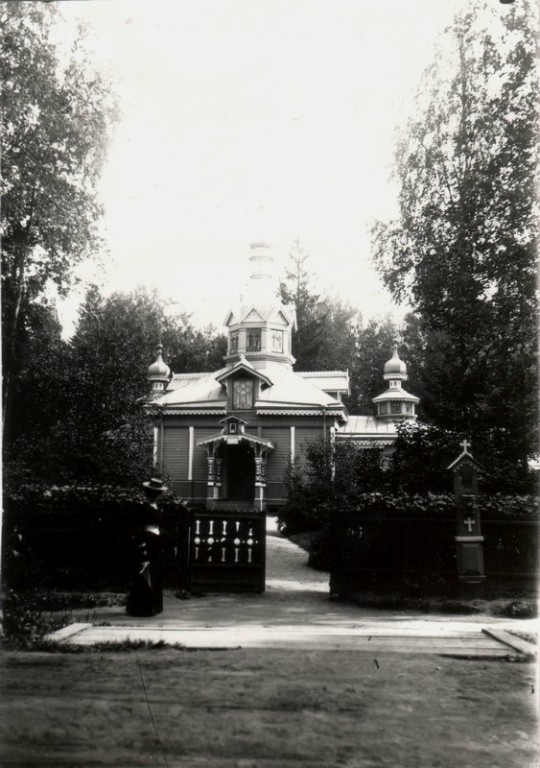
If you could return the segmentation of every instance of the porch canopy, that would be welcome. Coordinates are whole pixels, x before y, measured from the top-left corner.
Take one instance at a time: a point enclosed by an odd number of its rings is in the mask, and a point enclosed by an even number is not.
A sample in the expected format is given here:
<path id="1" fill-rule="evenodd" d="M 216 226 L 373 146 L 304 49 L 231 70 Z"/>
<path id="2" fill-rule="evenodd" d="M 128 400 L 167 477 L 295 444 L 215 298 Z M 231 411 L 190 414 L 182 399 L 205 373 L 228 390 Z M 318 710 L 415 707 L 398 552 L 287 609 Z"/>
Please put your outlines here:
<path id="1" fill-rule="evenodd" d="M 214 445 L 218 443 L 224 443 L 228 445 L 237 445 L 241 442 L 248 442 L 256 451 L 270 451 L 274 449 L 274 444 L 255 435 L 248 434 L 244 432 L 240 432 L 236 434 L 232 434 L 221 432 L 196 443 L 200 446 Z"/>

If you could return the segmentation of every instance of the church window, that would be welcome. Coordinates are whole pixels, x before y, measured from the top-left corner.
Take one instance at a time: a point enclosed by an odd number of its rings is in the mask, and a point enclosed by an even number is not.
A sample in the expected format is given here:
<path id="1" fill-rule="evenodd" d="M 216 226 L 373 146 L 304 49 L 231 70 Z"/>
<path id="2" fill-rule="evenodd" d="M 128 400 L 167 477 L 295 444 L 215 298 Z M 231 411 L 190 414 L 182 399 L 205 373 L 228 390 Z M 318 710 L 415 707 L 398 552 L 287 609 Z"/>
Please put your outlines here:
<path id="1" fill-rule="evenodd" d="M 238 332 L 233 332 L 230 336 L 230 353 L 238 351 L 238 348 L 239 336 Z"/>
<path id="2" fill-rule="evenodd" d="M 251 409 L 253 406 L 253 387 L 254 383 L 252 379 L 236 379 L 233 383 L 233 409 Z"/>
<path id="3" fill-rule="evenodd" d="M 391 413 L 394 414 L 400 414 L 401 412 L 401 403 L 397 402 L 398 403 L 391 403 Z"/>
<path id="4" fill-rule="evenodd" d="M 272 351 L 283 352 L 283 331 L 272 331 Z"/>
<path id="5" fill-rule="evenodd" d="M 261 330 L 257 329 L 247 331 L 247 351 L 259 351 L 261 348 Z"/>

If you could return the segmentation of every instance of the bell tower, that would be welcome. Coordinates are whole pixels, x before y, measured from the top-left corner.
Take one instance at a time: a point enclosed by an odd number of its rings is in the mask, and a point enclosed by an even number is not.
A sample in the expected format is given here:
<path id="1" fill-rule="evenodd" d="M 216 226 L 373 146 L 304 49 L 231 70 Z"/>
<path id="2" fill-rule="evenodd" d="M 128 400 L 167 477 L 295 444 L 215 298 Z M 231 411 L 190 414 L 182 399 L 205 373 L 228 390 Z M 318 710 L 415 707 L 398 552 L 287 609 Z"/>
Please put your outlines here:
<path id="1" fill-rule="evenodd" d="M 270 246 L 261 242 L 251 243 L 249 258 L 251 269 L 244 294 L 239 304 L 228 313 L 225 322 L 229 332 L 227 353 L 224 359 L 227 364 L 238 362 L 243 355 L 256 369 L 264 369 L 270 361 L 280 363 L 291 370 L 295 360 L 291 353 L 292 330 L 296 327 L 296 313 L 294 307 L 283 305 L 278 297 L 278 282 L 274 272 L 274 260 Z"/>

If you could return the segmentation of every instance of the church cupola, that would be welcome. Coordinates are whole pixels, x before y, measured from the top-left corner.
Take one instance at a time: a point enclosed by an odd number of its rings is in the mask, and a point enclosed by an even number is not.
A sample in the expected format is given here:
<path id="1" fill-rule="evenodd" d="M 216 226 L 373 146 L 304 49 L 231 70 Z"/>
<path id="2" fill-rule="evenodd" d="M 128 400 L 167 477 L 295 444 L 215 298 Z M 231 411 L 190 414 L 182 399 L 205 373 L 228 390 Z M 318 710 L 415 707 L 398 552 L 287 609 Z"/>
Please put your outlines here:
<path id="1" fill-rule="evenodd" d="M 416 405 L 420 402 L 419 398 L 405 391 L 402 387 L 402 382 L 408 379 L 406 364 L 399 358 L 397 343 L 394 343 L 392 358 L 384 365 L 384 380 L 388 382 L 388 390 L 372 400 L 377 409 L 376 415 L 379 420 L 388 421 L 416 420 Z"/>
<path id="2" fill-rule="evenodd" d="M 408 378 L 406 364 L 399 358 L 397 342 L 395 343 L 393 349 L 393 354 L 391 359 L 384 365 L 384 379 L 387 381 L 406 381 Z"/>
<path id="3" fill-rule="evenodd" d="M 163 348 L 161 342 L 156 349 L 156 361 L 149 366 L 147 374 L 147 378 L 151 385 L 151 397 L 154 398 L 163 394 L 170 379 L 171 375 L 170 369 L 163 360 L 162 354 Z"/>
<path id="4" fill-rule="evenodd" d="M 225 363 L 235 363 L 243 356 L 257 369 L 264 368 L 269 361 L 279 362 L 291 368 L 294 361 L 291 352 L 292 331 L 296 323 L 296 315 L 294 307 L 282 305 L 278 295 L 278 282 L 274 272 L 274 260 L 270 246 L 261 242 L 251 244 L 249 259 L 251 270 L 244 294 L 239 305 L 228 313 L 225 322 L 229 330 L 228 347 Z"/>

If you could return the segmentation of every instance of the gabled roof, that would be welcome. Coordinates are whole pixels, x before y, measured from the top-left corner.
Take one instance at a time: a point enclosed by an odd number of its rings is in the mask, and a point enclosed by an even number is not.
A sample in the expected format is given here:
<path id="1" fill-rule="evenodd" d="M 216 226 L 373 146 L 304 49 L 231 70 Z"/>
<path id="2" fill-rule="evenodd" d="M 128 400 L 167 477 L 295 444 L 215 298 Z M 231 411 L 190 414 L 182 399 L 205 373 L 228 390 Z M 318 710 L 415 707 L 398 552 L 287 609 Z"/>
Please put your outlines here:
<path id="1" fill-rule="evenodd" d="M 227 326 L 239 324 L 245 322 L 267 322 L 274 319 L 279 319 L 287 325 L 296 327 L 296 311 L 294 306 L 284 305 L 280 303 L 276 296 L 275 302 L 271 303 L 256 301 L 245 304 L 229 311 L 226 316 L 223 324 Z"/>
<path id="2" fill-rule="evenodd" d="M 174 411 L 186 412 L 222 409 L 226 412 L 227 404 L 227 395 L 222 383 L 231 375 L 243 369 L 267 384 L 260 392 L 254 407 L 256 411 L 262 410 L 266 413 L 284 409 L 301 412 L 308 410 L 315 413 L 333 411 L 339 417 L 345 418 L 346 410 L 344 405 L 314 384 L 310 379 L 306 379 L 280 363 L 267 362 L 265 369 L 257 369 L 247 361 L 241 361 L 229 365 L 213 373 L 192 374 L 188 377 L 180 377 L 173 380 L 164 395 L 154 401 L 155 405 L 165 408 L 167 412 Z"/>
<path id="3" fill-rule="evenodd" d="M 464 464 L 469 463 L 475 466 L 478 470 L 483 470 L 484 468 L 468 451 L 466 446 L 462 451 L 462 452 L 447 468 L 447 470 L 452 470 L 456 471 L 460 466 Z"/>
<path id="4" fill-rule="evenodd" d="M 238 372 L 242 371 L 257 378 L 267 386 L 271 386 L 272 381 L 260 371 L 255 368 L 242 354 L 240 360 L 227 369 L 215 376 L 216 380 L 221 383 L 225 381 L 230 377 L 237 374 Z"/>
<path id="5" fill-rule="evenodd" d="M 223 431 L 197 442 L 198 446 L 206 445 L 217 442 L 223 442 L 229 444 L 236 445 L 240 442 L 244 441 L 261 446 L 268 450 L 273 450 L 275 446 L 271 441 L 265 440 L 255 435 L 244 432 L 231 435 Z"/>

